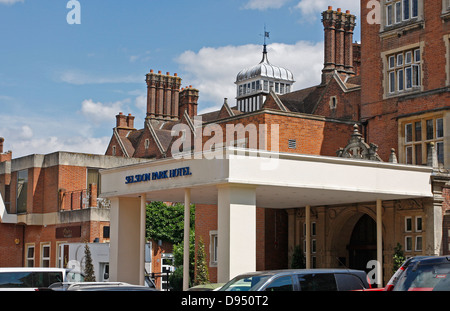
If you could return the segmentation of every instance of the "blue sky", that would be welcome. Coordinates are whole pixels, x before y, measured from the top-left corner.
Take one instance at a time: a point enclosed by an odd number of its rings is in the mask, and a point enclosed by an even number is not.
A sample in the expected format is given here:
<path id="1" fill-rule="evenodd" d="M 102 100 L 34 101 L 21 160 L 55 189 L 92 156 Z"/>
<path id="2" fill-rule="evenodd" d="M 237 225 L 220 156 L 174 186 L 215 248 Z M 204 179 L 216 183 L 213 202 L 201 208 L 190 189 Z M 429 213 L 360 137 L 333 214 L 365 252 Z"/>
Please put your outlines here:
<path id="1" fill-rule="evenodd" d="M 151 69 L 178 74 L 182 79 L 182 86 L 192 85 L 200 90 L 199 113 L 219 108 L 226 96 L 234 104 L 236 74 L 242 69 L 257 64 L 261 58 L 264 24 L 271 35 L 268 43 L 269 59 L 273 64 L 285 67 L 293 71 L 296 81 L 294 90 L 319 83 L 323 60 L 323 27 L 320 21 L 320 13 L 330 5 L 336 8 L 348 9 L 359 17 L 359 0 L 168 0 L 164 1 L 150 0 L 79 0 L 81 24 L 67 24 L 66 16 L 71 10 L 66 7 L 68 0 L 0 0 L 0 136 L 5 138 L 5 150 L 12 150 L 14 158 L 36 153 L 44 154 L 56 151 L 71 151 L 103 154 L 110 139 L 117 112 L 136 115 L 135 127 L 142 128 L 145 114 L 145 75 Z M 359 25 L 354 39 L 359 41 Z"/>

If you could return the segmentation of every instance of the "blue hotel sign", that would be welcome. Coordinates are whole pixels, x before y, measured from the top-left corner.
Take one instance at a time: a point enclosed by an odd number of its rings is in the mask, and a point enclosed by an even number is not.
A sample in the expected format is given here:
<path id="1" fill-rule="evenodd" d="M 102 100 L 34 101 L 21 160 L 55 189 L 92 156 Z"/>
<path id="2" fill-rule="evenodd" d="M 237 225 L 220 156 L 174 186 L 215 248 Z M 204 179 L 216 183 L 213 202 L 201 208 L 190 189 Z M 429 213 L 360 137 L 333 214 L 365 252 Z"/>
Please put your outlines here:
<path id="1" fill-rule="evenodd" d="M 184 176 L 189 176 L 193 174 L 190 170 L 190 167 L 182 167 L 168 170 L 164 170 L 147 173 L 127 176 L 125 178 L 125 184 L 144 182 L 155 180 L 174 178 Z"/>

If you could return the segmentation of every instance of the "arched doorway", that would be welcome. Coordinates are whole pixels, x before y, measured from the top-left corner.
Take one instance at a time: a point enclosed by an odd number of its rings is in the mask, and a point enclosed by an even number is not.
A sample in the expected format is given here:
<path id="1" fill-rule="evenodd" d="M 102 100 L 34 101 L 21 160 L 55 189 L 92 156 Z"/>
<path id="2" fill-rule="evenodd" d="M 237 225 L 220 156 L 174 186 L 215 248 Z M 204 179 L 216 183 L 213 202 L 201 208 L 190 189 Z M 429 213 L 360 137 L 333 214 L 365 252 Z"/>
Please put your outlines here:
<path id="1" fill-rule="evenodd" d="M 369 260 L 377 260 L 377 238 L 376 223 L 369 215 L 365 214 L 360 217 L 360 218 L 354 227 L 351 236 L 349 244 L 347 248 L 349 252 L 349 268 L 353 269 L 366 270 L 366 266 Z"/>

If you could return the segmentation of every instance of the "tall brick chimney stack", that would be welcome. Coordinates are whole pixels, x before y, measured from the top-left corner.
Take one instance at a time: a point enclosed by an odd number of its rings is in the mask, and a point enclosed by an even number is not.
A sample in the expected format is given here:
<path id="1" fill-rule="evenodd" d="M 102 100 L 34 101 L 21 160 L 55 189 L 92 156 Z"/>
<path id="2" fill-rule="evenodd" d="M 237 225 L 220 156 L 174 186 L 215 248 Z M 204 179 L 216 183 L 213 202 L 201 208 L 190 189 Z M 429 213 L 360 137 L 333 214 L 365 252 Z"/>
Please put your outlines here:
<path id="1" fill-rule="evenodd" d="M 181 83 L 181 78 L 178 77 L 176 73 L 172 77 L 168 71 L 165 76 L 159 71 L 156 75 L 152 69 L 146 76 L 147 88 L 147 118 L 171 120 L 175 120 L 178 119 L 179 113 L 179 94 Z"/>
<path id="2" fill-rule="evenodd" d="M 183 117 L 184 111 L 188 111 L 187 112 L 191 119 L 192 118 L 197 115 L 197 109 L 199 94 L 199 90 L 194 88 L 191 86 L 182 89 L 180 93 L 180 101 L 179 116 L 180 120 Z"/>
<path id="3" fill-rule="evenodd" d="M 322 71 L 322 83 L 326 83 L 332 75 L 334 71 L 344 75 L 353 75 L 355 74 L 353 66 L 353 33 L 356 23 L 355 24 L 356 17 L 347 10 L 345 13 L 339 8 L 335 12 L 330 5 L 327 11 L 322 12 L 322 20 L 324 27 L 324 37 L 325 41 L 324 48 L 324 67 Z"/>
<path id="4" fill-rule="evenodd" d="M 4 150 L 4 143 L 5 139 L 2 137 L 0 137 L 0 163 L 3 162 L 7 161 L 11 161 L 12 157 L 12 153 L 13 152 L 9 151 L 5 153 Z"/>

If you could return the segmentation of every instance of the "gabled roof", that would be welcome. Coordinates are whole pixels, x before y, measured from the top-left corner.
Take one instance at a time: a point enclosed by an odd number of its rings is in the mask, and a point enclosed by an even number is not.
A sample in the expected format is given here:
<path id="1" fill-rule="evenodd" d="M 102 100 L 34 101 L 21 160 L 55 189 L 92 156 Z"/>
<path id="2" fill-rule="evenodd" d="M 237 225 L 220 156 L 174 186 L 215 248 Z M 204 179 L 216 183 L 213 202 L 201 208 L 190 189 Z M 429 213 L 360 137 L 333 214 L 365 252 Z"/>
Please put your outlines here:
<path id="1" fill-rule="evenodd" d="M 331 84 L 336 82 L 344 93 L 355 91 L 360 89 L 360 76 L 346 77 L 344 81 L 336 71 L 326 84 L 318 85 L 295 91 L 282 95 L 277 95 L 272 89 L 263 106 L 263 109 L 273 109 L 288 112 L 306 114 L 315 114 L 317 108 Z M 146 120 L 144 129 L 136 130 L 123 130 L 114 129 L 114 134 L 122 150 L 126 157 L 133 157 L 138 148 L 139 144 L 143 144 L 142 139 L 145 131 L 149 132 L 158 149 L 160 154 L 147 155 L 151 157 L 159 157 L 168 155 L 172 144 L 177 137 L 172 136 L 171 132 L 174 126 L 181 123 L 187 124 L 195 134 L 194 121 L 186 112 L 182 119 L 176 121 L 152 119 Z M 235 117 L 246 114 L 235 107 L 230 107 L 226 100 L 220 109 L 199 115 L 203 123 L 210 123 L 219 120 Z"/>

